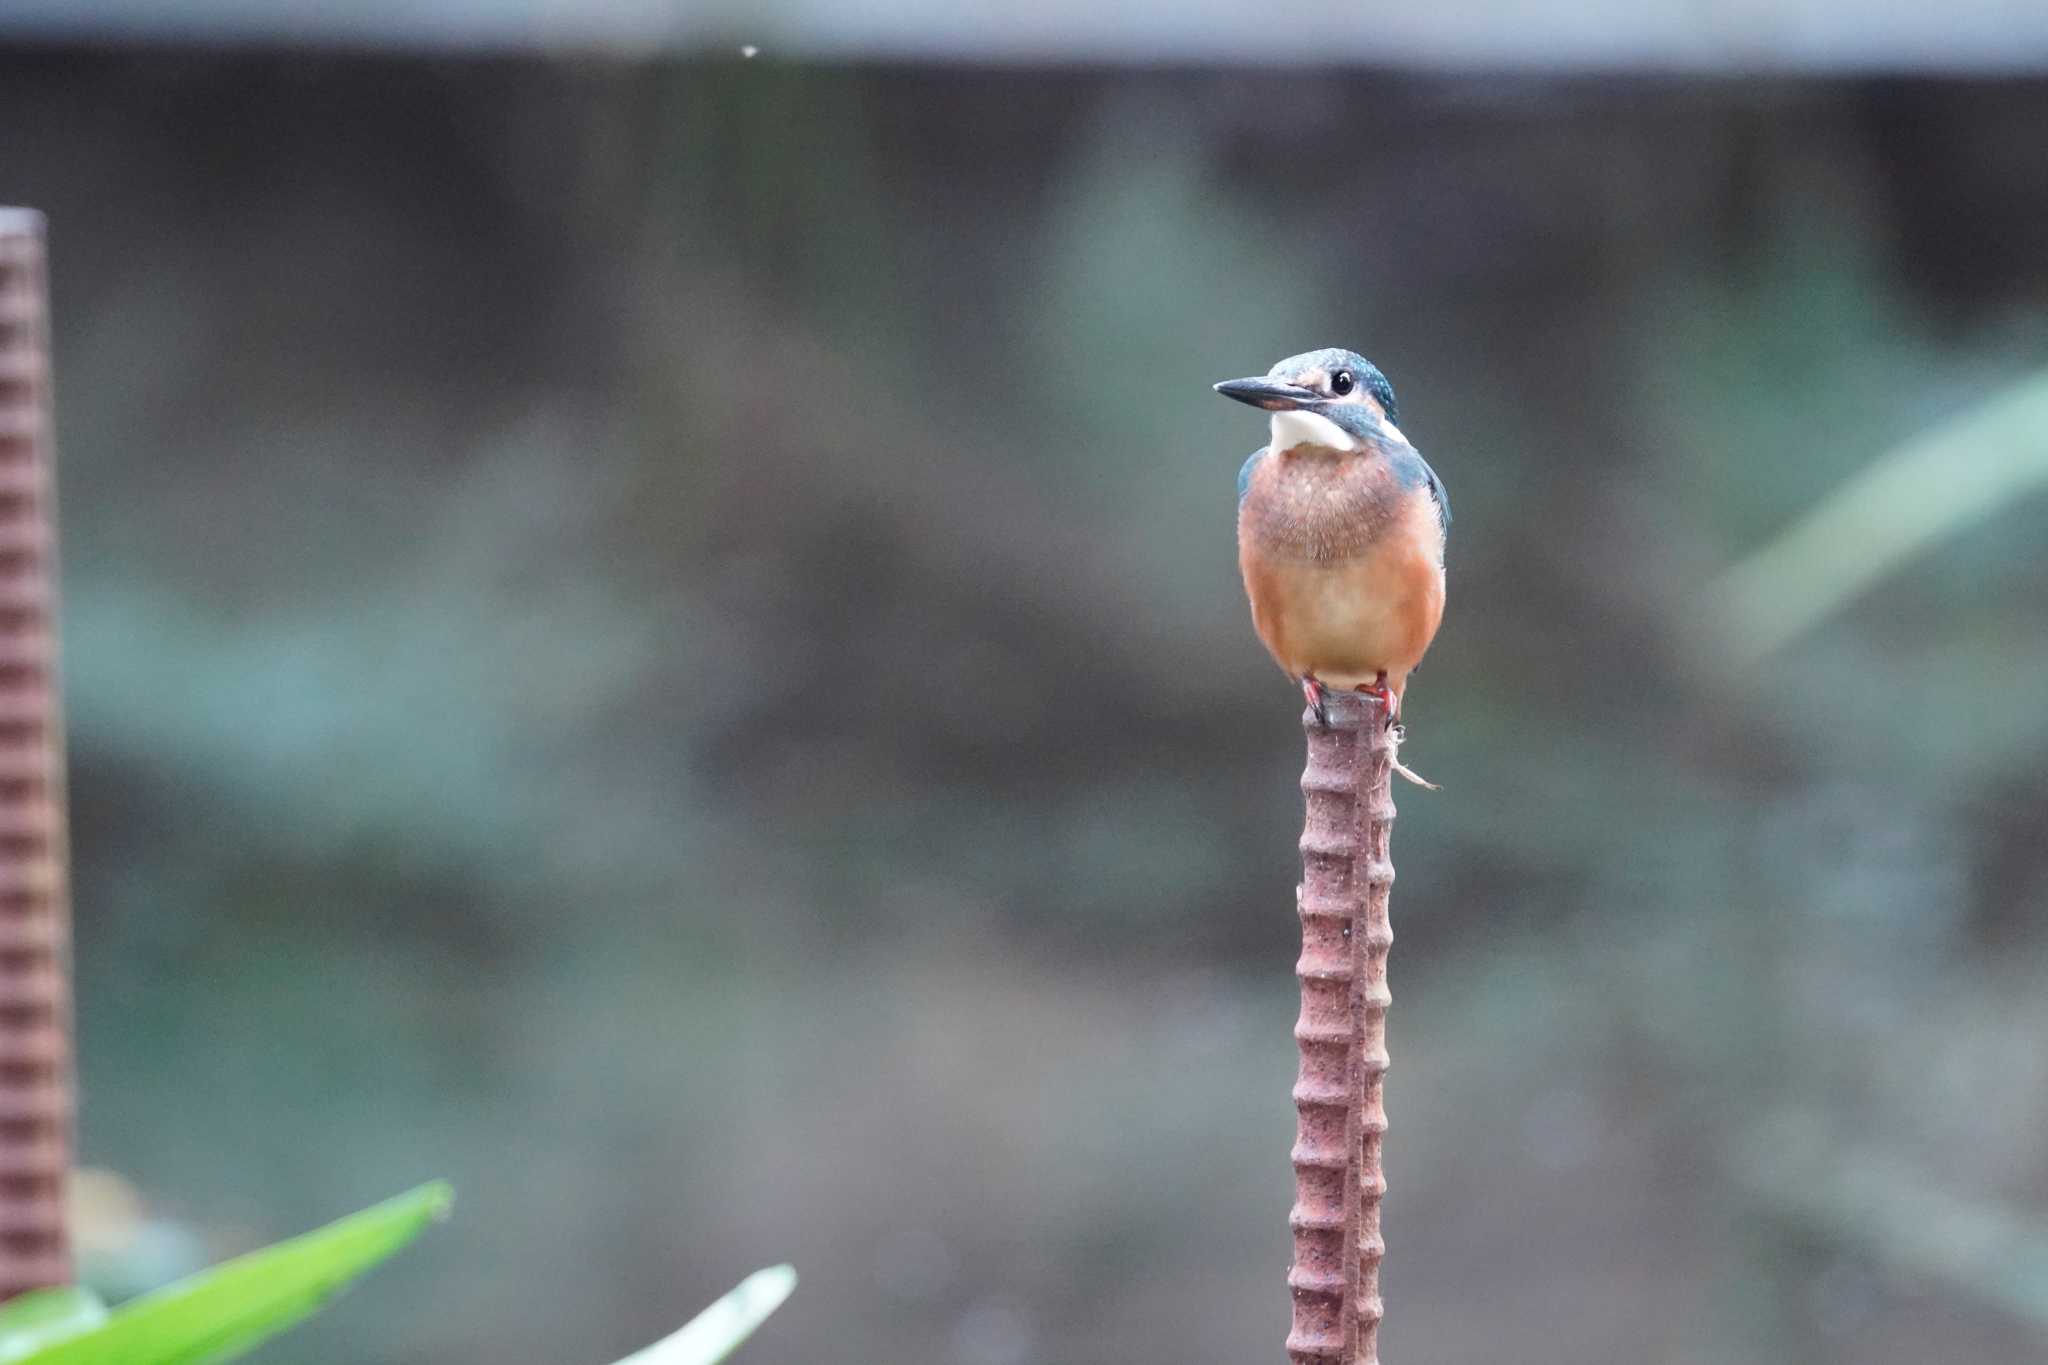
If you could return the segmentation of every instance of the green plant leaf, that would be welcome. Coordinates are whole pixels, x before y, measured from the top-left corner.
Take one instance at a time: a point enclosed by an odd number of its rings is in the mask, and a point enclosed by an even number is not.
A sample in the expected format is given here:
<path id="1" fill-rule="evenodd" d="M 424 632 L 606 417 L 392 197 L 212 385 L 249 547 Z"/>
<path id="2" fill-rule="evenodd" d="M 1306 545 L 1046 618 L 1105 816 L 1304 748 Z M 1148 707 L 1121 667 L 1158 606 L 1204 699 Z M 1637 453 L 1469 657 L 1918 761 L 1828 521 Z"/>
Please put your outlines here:
<path id="1" fill-rule="evenodd" d="M 2048 375 L 2037 375 L 1943 425 L 1885 453 L 1774 538 L 1709 584 L 1704 605 L 1708 635 L 1721 655 L 1747 668 L 1783 647 L 1933 545 L 2048 485 Z"/>
<path id="2" fill-rule="evenodd" d="M 453 1199 L 448 1185 L 436 1181 L 307 1234 L 236 1259 L 121 1305 L 99 1328 L 50 1344 L 23 1358 L 27 1365 L 210 1365 L 235 1358 L 317 1311 L 348 1283 L 409 1243 L 431 1222 L 445 1215 Z"/>
<path id="3" fill-rule="evenodd" d="M 29 1291 L 0 1306 L 0 1364 L 20 1361 L 51 1344 L 97 1328 L 108 1320 L 107 1309 L 95 1293 L 82 1287 L 70 1286 Z"/>
<path id="4" fill-rule="evenodd" d="M 787 1264 L 755 1272 L 673 1334 L 621 1360 L 615 1365 L 718 1365 L 785 1301 L 797 1283 L 796 1271 Z"/>

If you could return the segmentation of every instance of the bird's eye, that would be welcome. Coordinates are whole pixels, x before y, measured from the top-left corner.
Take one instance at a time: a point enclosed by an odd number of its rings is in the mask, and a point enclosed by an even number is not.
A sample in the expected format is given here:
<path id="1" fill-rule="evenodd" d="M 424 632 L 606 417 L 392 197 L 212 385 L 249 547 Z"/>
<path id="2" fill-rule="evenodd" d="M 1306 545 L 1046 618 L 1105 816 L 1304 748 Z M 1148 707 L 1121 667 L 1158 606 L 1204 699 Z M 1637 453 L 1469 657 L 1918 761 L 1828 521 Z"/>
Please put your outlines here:
<path id="1" fill-rule="evenodd" d="M 1339 396 L 1349 395 L 1355 387 L 1355 379 L 1350 371 L 1339 371 L 1330 377 L 1330 387 L 1333 393 Z"/>

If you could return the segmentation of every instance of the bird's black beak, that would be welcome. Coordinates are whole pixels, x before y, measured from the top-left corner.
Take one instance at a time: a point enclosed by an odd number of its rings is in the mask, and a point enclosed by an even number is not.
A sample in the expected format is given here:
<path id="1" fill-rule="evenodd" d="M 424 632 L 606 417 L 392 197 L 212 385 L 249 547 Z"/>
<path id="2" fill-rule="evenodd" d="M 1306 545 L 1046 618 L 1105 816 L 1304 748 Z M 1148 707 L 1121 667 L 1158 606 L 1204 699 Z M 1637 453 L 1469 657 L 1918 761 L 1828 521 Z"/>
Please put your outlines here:
<path id="1" fill-rule="evenodd" d="M 1269 411 L 1296 409 L 1324 400 L 1322 395 L 1313 390 L 1265 378 L 1244 378 L 1214 384 L 1215 391 L 1227 397 Z"/>

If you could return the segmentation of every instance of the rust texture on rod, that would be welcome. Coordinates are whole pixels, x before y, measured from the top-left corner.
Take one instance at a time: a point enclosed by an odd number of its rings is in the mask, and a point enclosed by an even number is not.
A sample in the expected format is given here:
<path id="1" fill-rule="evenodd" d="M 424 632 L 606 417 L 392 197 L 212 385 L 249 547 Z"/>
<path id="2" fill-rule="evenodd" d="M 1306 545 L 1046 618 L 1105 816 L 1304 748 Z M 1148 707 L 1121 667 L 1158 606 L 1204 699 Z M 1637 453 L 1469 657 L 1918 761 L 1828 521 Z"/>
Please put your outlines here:
<path id="1" fill-rule="evenodd" d="M 32 211 L 0 208 L 0 1298 L 71 1280 L 64 1191 L 70 1162 L 73 1103 L 70 1033 L 68 861 L 61 720 L 56 675 L 55 531 L 48 311 L 43 219 Z"/>
<path id="2" fill-rule="evenodd" d="M 1392 871 L 1388 841 L 1395 812 L 1390 786 L 1397 740 L 1379 703 L 1358 695 L 1333 693 L 1327 697 L 1327 725 L 1304 713 L 1308 758 L 1301 782 L 1305 805 L 1301 883 L 1296 892 L 1303 939 L 1298 964 L 1302 1005 L 1295 1030 L 1301 1060 L 1294 1094 L 1299 1126 L 1292 1154 L 1297 1198 L 1290 1217 L 1294 1248 L 1288 1279 L 1293 1308 L 1286 1350 L 1294 1365 L 1375 1365 L 1382 1306 L 1380 1291 L 1383 1105 L 1381 1084 L 1388 1065 L 1385 1036 Z"/>

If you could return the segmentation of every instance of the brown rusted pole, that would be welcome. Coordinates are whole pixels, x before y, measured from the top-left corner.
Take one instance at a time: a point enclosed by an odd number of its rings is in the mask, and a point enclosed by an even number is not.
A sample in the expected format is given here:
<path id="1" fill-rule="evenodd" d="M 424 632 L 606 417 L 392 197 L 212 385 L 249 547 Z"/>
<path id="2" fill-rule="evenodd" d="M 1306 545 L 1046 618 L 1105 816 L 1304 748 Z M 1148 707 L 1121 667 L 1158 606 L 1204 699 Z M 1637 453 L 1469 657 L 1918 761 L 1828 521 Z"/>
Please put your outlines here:
<path id="1" fill-rule="evenodd" d="M 1377 1339 L 1382 1310 L 1380 1292 L 1383 1105 L 1388 952 L 1391 944 L 1389 837 L 1395 812 L 1390 787 L 1396 742 L 1380 704 L 1354 694 L 1330 694 L 1325 725 L 1306 711 L 1307 763 L 1301 782 L 1305 803 L 1303 878 L 1296 895 L 1302 927 L 1301 1009 L 1295 1030 L 1301 1059 L 1294 1093 L 1299 1126 L 1293 1154 L 1297 1198 L 1290 1217 L 1295 1250 L 1288 1277 L 1294 1312 L 1286 1350 L 1294 1365 L 1377 1365 Z"/>
<path id="2" fill-rule="evenodd" d="M 68 868 L 62 726 L 56 681 L 55 528 L 47 289 L 43 218 L 33 211 L 0 208 L 0 1297 L 70 1281 L 72 1275 L 65 1215 L 72 1123 Z"/>

